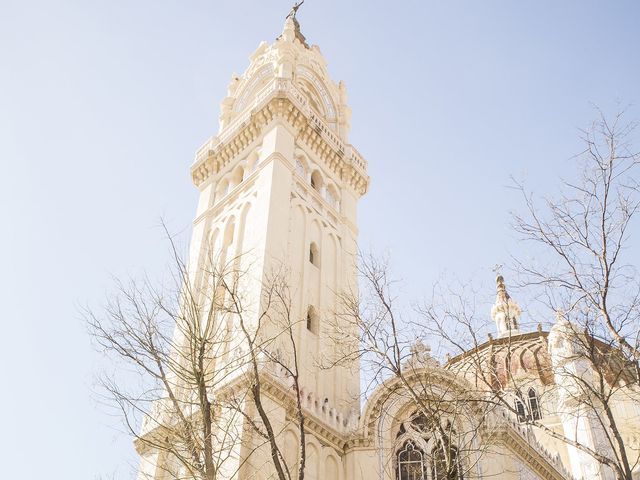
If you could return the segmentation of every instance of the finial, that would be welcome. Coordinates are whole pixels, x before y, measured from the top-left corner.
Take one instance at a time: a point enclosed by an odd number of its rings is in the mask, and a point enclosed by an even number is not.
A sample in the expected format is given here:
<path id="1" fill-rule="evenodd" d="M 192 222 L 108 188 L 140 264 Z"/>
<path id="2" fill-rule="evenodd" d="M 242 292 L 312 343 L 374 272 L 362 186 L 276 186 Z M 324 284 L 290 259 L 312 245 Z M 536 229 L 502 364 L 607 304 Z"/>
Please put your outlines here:
<path id="1" fill-rule="evenodd" d="M 499 338 L 520 333 L 518 327 L 521 310 L 517 303 L 510 297 L 507 291 L 503 275 L 497 275 L 496 280 L 496 288 L 497 290 L 496 301 L 491 311 L 491 315 L 497 326 L 498 334 Z"/>
<path id="2" fill-rule="evenodd" d="M 496 278 L 497 298 L 499 301 L 506 302 L 510 299 L 510 297 L 506 289 L 504 278 L 502 275 L 498 275 Z"/>

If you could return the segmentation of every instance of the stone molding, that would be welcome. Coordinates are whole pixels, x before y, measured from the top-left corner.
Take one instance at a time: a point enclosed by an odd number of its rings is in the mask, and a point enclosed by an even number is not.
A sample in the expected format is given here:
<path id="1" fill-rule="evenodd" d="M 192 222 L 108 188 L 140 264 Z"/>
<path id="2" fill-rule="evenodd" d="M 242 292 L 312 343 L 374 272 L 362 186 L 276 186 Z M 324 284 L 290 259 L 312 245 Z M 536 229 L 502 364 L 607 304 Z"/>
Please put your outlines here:
<path id="1" fill-rule="evenodd" d="M 309 106 L 304 96 L 290 80 L 277 77 L 257 95 L 252 105 L 217 136 L 209 140 L 197 151 L 195 161 L 191 169 L 192 180 L 196 186 L 200 186 L 212 176 L 217 174 L 238 156 L 246 147 L 259 138 L 264 128 L 272 122 L 279 119 L 293 127 L 297 141 L 303 144 L 312 151 L 323 161 L 326 168 L 333 172 L 342 181 L 349 186 L 360 196 L 364 195 L 368 189 L 369 181 L 366 162 L 353 146 L 343 143 Z"/>

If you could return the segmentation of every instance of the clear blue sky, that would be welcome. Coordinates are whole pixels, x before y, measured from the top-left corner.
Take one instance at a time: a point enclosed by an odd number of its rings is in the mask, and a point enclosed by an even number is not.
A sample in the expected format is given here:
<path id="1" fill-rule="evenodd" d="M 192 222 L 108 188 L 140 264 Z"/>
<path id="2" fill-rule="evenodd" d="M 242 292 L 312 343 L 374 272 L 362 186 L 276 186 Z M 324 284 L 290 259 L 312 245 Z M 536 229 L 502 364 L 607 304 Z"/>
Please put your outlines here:
<path id="1" fill-rule="evenodd" d="M 232 71 L 242 72 L 260 40 L 271 40 L 279 34 L 291 0 L 199 1 L 103 0 L 64 1 L 0 0 L 0 211 L 3 229 L 0 238 L 3 345 L 0 349 L 2 432 L 0 439 L 3 478 L 86 480 L 101 476 L 132 479 L 128 462 L 136 461 L 128 438 L 118 433 L 117 424 L 91 397 L 92 373 L 102 361 L 92 350 L 76 306 L 87 303 L 97 306 L 111 286 L 111 277 L 147 270 L 157 276 L 167 262 L 167 251 L 157 224 L 162 215 L 174 231 L 188 231 L 196 207 L 196 193 L 188 174 L 195 149 L 217 129 L 218 106 Z M 333 78 L 346 80 L 353 114 L 352 142 L 370 162 L 371 189 L 359 208 L 361 247 L 390 251 L 396 274 L 404 280 L 408 295 L 425 293 L 443 272 L 492 279 L 491 268 L 519 249 L 508 227 L 509 211 L 520 204 L 508 187 L 510 174 L 525 179 L 539 192 L 553 190 L 557 176 L 571 171 L 569 158 L 581 149 L 577 131 L 595 117 L 591 102 L 612 113 L 621 105 L 640 103 L 640 1 L 449 1 L 307 0 L 299 15 L 304 34 L 325 53 Z M 630 117 L 640 118 L 640 108 L 631 106 Z"/>

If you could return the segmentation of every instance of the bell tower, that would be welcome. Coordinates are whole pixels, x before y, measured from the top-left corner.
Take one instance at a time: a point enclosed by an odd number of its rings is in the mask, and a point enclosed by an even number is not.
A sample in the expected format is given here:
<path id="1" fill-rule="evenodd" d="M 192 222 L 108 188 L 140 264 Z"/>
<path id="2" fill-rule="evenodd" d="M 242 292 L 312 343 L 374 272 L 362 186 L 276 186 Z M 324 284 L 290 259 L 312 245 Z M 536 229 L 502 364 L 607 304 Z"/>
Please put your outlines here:
<path id="1" fill-rule="evenodd" d="M 344 84 L 331 81 L 320 48 L 307 44 L 295 15 L 300 2 L 287 17 L 282 32 L 271 45 L 263 41 L 250 57 L 250 65 L 242 75 L 233 75 L 221 105 L 218 134 L 207 141 L 196 153 L 190 176 L 200 193 L 189 252 L 188 288 L 202 296 L 202 304 L 226 298 L 228 291 L 218 294 L 218 286 L 209 287 L 211 266 L 231 266 L 240 286 L 243 305 L 242 328 L 252 322 L 262 338 L 281 338 L 283 330 L 272 317 L 263 316 L 268 281 L 275 273 L 285 276 L 291 328 L 285 331 L 288 342 L 273 341 L 274 350 L 260 346 L 259 355 L 287 358 L 295 346 L 306 435 L 310 440 L 306 469 L 308 478 L 339 479 L 346 460 L 335 442 L 357 429 L 360 406 L 359 359 L 328 368 L 323 360 L 345 350 L 344 340 L 338 339 L 336 314 L 340 292 L 356 293 L 357 203 L 368 189 L 367 162 L 348 141 L 351 114 Z M 215 412 L 218 432 L 212 432 L 225 459 L 219 478 L 247 479 L 270 478 L 270 455 L 262 437 L 249 427 L 256 406 L 242 398 L 229 415 L 224 408 Z M 225 380 L 206 392 L 207 398 L 223 397 L 231 390 L 245 392 L 254 387 L 246 381 L 238 364 L 246 364 L 247 337 L 240 338 L 236 311 L 222 319 L 211 322 L 222 331 L 221 354 L 212 356 L 210 372 L 223 372 Z M 293 431 L 284 427 L 292 422 L 289 389 L 273 362 L 265 362 L 260 374 L 272 389 L 265 401 L 286 455 L 294 454 L 298 444 Z M 172 458 L 172 454 L 146 445 L 141 451 L 140 480 L 165 480 L 170 467 L 191 478 Z M 161 425 L 172 421 L 170 414 L 164 421 L 162 401 L 157 401 L 148 416 L 153 422 L 143 422 L 140 435 L 154 439 L 162 433 Z M 174 342 L 177 348 L 190 342 L 177 333 Z M 192 392 L 184 391 L 188 403 Z M 343 330 L 358 327 L 338 325 Z M 171 442 L 167 436 L 159 442 Z"/>
<path id="2" fill-rule="evenodd" d="M 346 103 L 346 89 L 342 82 L 336 84 L 329 78 L 325 60 L 317 46 L 308 46 L 293 11 L 286 19 L 282 33 L 273 44 L 262 42 L 250 58 L 250 65 L 242 75 L 233 75 L 221 107 L 219 132 L 199 149 L 190 174 L 200 193 L 190 250 L 191 271 L 197 272 L 208 254 L 226 261 L 235 258 L 253 281 L 246 284 L 251 304 L 260 305 L 262 283 L 273 271 L 287 272 L 291 296 L 292 314 L 301 320 L 294 327 L 303 387 L 317 398 L 341 411 L 359 410 L 359 366 L 356 361 L 349 367 L 319 368 L 322 355 L 335 351 L 335 336 L 330 336 L 331 318 L 337 307 L 337 293 L 343 291 L 356 291 L 357 203 L 369 185 L 366 162 L 348 140 L 351 111 Z"/>

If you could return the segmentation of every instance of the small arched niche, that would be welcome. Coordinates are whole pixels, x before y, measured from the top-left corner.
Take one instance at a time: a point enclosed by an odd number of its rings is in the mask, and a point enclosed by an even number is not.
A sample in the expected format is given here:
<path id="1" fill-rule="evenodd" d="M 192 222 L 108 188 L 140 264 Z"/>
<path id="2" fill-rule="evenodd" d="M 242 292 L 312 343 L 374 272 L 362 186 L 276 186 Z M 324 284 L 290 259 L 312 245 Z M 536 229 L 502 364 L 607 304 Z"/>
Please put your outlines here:
<path id="1" fill-rule="evenodd" d="M 307 311 L 306 320 L 306 327 L 308 331 L 312 333 L 317 335 L 319 330 L 319 318 L 317 312 L 313 306 L 309 306 Z"/>
<path id="2" fill-rule="evenodd" d="M 320 268 L 320 252 L 318 247 L 316 243 L 315 242 L 311 242 L 309 249 L 309 262 L 315 266 Z"/>
<path id="3" fill-rule="evenodd" d="M 219 199 L 223 197 L 228 193 L 229 189 L 229 182 L 227 178 L 223 178 L 218 181 L 218 184 L 216 190 L 216 198 Z"/>
<path id="4" fill-rule="evenodd" d="M 307 166 L 303 156 L 302 155 L 298 155 L 295 159 L 295 170 L 298 175 L 304 179 L 308 178 L 307 177 Z"/>
<path id="5" fill-rule="evenodd" d="M 227 225 L 226 226 L 223 241 L 223 247 L 227 247 L 232 244 L 234 238 L 235 228 L 235 217 L 231 217 L 228 221 Z"/>
<path id="6" fill-rule="evenodd" d="M 237 185 L 241 184 L 244 179 L 245 172 L 243 167 L 239 164 L 234 170 L 232 174 L 230 183 L 232 188 L 236 187 Z"/>
<path id="7" fill-rule="evenodd" d="M 326 188 L 325 193 L 325 198 L 327 201 L 334 209 L 339 210 L 339 194 L 337 189 L 335 185 L 331 183 L 329 183 Z"/>
<path id="8" fill-rule="evenodd" d="M 249 173 L 255 171 L 258 165 L 259 161 L 259 151 L 260 150 L 256 149 L 247 157 L 246 164 L 246 172 Z"/>
<path id="9" fill-rule="evenodd" d="M 311 175 L 310 179 L 310 183 L 313 189 L 314 189 L 319 192 L 323 191 L 322 190 L 323 184 L 323 179 L 321 174 L 318 170 L 314 170 Z"/>

